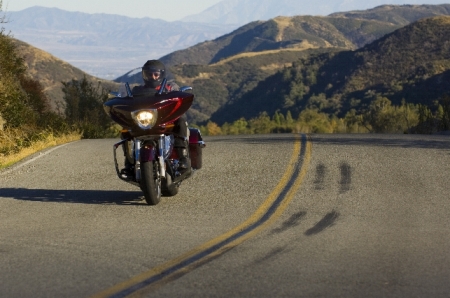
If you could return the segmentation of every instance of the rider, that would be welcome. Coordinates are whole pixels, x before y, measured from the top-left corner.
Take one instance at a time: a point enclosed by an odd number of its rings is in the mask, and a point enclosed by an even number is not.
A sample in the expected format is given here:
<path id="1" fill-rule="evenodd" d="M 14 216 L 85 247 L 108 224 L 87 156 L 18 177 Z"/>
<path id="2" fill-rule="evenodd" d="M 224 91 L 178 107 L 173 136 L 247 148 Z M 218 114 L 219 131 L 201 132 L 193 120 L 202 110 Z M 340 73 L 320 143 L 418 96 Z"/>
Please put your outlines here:
<path id="1" fill-rule="evenodd" d="M 166 69 L 164 64 L 158 60 L 149 60 L 142 66 L 142 76 L 144 83 L 144 85 L 135 86 L 132 90 L 132 94 L 135 96 L 144 95 L 153 95 L 162 88 L 161 84 L 166 75 Z M 186 114 L 183 114 L 180 118 L 175 121 L 174 133 L 177 135 L 174 141 L 174 147 L 179 157 L 179 168 L 183 171 L 190 167 L 190 160 L 188 157 L 188 142 L 187 135 L 188 131 Z M 164 91 L 179 91 L 179 86 L 172 80 L 166 82 L 164 89 Z M 133 165 L 132 166 L 126 157 L 125 159 L 125 167 L 122 171 L 122 174 L 129 175 Z M 125 145 L 123 151 L 127 150 Z"/>

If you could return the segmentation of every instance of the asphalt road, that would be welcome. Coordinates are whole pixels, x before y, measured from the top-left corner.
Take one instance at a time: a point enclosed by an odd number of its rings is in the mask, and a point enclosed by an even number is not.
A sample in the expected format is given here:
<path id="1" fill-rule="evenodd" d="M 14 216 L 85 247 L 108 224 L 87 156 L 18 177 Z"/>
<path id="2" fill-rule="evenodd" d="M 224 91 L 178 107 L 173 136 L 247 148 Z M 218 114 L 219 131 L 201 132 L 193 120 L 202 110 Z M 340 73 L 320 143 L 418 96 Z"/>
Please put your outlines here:
<path id="1" fill-rule="evenodd" d="M 5 171 L 0 172 L 0 297 L 125 297 L 129 295 L 149 297 L 450 297 L 450 136 L 370 135 L 313 135 L 308 138 L 301 135 L 285 134 L 280 135 L 221 137 L 205 138 L 204 167 L 191 179 L 183 183 L 177 196 L 163 199 L 158 206 L 146 206 L 138 188 L 120 181 L 116 176 L 112 160 L 112 140 L 83 140 L 42 152 Z"/>

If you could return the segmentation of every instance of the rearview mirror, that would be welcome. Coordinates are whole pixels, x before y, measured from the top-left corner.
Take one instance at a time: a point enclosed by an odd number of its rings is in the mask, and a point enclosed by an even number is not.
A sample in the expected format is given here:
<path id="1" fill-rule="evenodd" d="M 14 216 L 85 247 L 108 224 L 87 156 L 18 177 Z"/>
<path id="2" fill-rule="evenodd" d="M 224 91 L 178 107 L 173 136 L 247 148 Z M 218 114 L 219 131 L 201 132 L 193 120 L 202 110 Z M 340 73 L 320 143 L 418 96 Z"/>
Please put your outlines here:
<path id="1" fill-rule="evenodd" d="M 189 86 L 184 86 L 180 88 L 180 91 L 183 92 L 189 91 L 193 90 L 193 88 Z"/>

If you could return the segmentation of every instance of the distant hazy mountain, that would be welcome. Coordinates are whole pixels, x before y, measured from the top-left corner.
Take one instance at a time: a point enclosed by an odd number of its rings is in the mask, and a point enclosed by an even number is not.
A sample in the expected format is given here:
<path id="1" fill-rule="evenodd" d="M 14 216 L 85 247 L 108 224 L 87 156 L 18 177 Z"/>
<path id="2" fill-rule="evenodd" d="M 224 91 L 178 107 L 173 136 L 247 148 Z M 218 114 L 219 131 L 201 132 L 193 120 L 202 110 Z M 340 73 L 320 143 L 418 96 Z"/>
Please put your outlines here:
<path id="1" fill-rule="evenodd" d="M 235 24 L 242 25 L 257 20 L 267 20 L 279 16 L 312 15 L 320 15 L 324 16 L 332 13 L 353 10 L 363 10 L 386 4 L 398 5 L 405 4 L 442 4 L 446 1 L 418 0 L 368 0 L 364 1 L 358 0 L 344 0 L 322 1 L 298 0 L 224 0 L 200 13 L 186 17 L 182 21 L 190 22 L 193 21 L 214 24 Z"/>
<path id="2" fill-rule="evenodd" d="M 131 18 L 117 15 L 99 14 L 91 14 L 76 12 L 70 12 L 54 8 L 46 8 L 37 6 L 16 12 L 7 12 L 9 22 L 3 26 L 16 38 L 44 50 L 92 75 L 103 78 L 113 79 L 133 68 L 140 66 L 148 59 L 156 59 L 164 55 L 222 35 L 231 31 L 236 26 L 222 25 L 214 25 L 180 22 L 168 22 L 159 19 L 145 18 Z"/>
<path id="3" fill-rule="evenodd" d="M 353 0 L 336 0 L 337 4 L 325 4 L 302 0 L 225 0 L 207 10 L 201 14 L 190 17 L 181 22 L 167 22 L 159 19 L 147 18 L 132 18 L 116 15 L 70 12 L 54 8 L 34 7 L 16 12 L 6 12 L 10 23 L 4 24 L 6 31 L 10 31 L 14 37 L 45 51 L 73 65 L 94 76 L 106 79 L 114 79 L 141 65 L 148 59 L 160 58 L 166 55 L 224 35 L 233 31 L 242 25 L 258 19 L 270 19 L 280 15 L 290 16 L 294 15 L 319 14 L 324 15 L 333 12 L 367 8 L 387 2 L 380 0 L 357 1 Z M 391 0 L 392 4 L 415 3 L 431 3 L 436 1 L 417 0 L 401 1 Z"/>

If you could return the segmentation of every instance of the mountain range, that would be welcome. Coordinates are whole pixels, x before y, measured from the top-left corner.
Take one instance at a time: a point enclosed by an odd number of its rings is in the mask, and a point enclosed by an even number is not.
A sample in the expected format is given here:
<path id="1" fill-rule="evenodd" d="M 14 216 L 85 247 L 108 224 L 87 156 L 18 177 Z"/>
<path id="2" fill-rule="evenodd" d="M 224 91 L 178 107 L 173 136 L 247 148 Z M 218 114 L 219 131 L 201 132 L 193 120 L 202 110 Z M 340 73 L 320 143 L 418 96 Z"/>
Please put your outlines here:
<path id="1" fill-rule="evenodd" d="M 253 0 L 224 0 L 200 13 L 185 17 L 181 21 L 200 22 L 212 24 L 231 24 L 244 25 L 253 21 L 260 20 L 267 20 L 279 16 L 316 15 L 326 16 L 332 13 L 357 10 L 366 10 L 378 6 L 387 4 L 392 5 L 414 4 L 418 5 L 429 4 L 443 4 L 443 1 L 421 0 L 370 0 L 366 1 L 354 0 L 348 0 L 320 1 L 316 2 L 307 0 L 259 0 L 256 2 Z"/>
<path id="2" fill-rule="evenodd" d="M 355 51 L 340 51 L 314 55 L 295 61 L 292 66 L 284 69 L 261 81 L 249 91 L 224 104 L 210 116 L 210 120 L 218 124 L 229 123 L 241 118 L 250 119 L 258 116 L 264 112 L 271 116 L 277 111 L 286 114 L 289 110 L 295 118 L 305 108 L 313 109 L 343 118 L 350 111 L 361 113 L 368 109 L 372 101 L 381 98 L 386 98 L 396 105 L 401 105 L 403 101 L 407 103 L 422 104 L 435 109 L 434 103 L 441 99 L 445 95 L 450 95 L 450 44 L 447 39 L 450 34 L 450 16 L 440 16 L 440 17 L 426 18 L 401 28 Z"/>
<path id="3" fill-rule="evenodd" d="M 335 66 L 339 73 L 356 68 L 363 69 L 358 59 L 349 58 L 353 52 L 361 50 L 404 27 L 405 22 L 410 24 L 422 19 L 439 15 L 450 15 L 450 4 L 443 5 L 407 6 L 381 6 L 370 10 L 344 13 L 347 16 L 333 15 L 325 17 L 298 16 L 277 18 L 264 22 L 255 22 L 242 27 L 234 32 L 212 41 L 170 54 L 163 58 L 166 63 L 176 65 L 172 68 L 175 78 L 183 84 L 193 85 L 197 96 L 194 107 L 189 111 L 191 120 L 195 122 L 212 119 L 220 124 L 240 117 L 257 116 L 262 110 L 272 114 L 277 110 L 286 112 L 286 108 L 296 111 L 309 104 L 310 97 L 321 102 L 333 97 L 337 101 L 336 106 L 326 102 L 322 107 L 329 107 L 328 112 L 344 114 L 349 110 L 350 99 L 344 96 L 338 91 L 329 94 L 323 92 L 336 85 L 335 79 L 328 77 L 322 80 L 320 85 L 316 85 L 313 94 L 306 94 L 304 99 L 289 99 L 291 93 L 311 87 L 316 78 L 301 79 L 309 73 L 317 76 L 317 68 L 327 67 L 317 62 L 298 62 L 325 53 L 350 53 L 337 56 L 345 58 L 330 61 L 340 61 Z M 408 61 L 392 66 L 381 59 L 375 62 L 366 59 L 365 62 L 380 65 L 383 76 L 388 77 L 383 71 L 401 72 L 401 67 L 415 67 L 414 63 L 422 62 L 420 56 L 427 54 L 420 51 L 421 43 L 426 43 L 427 35 L 423 33 L 420 37 L 421 42 L 416 42 L 411 45 L 405 35 L 400 39 L 396 39 L 400 44 L 391 47 L 398 53 L 412 50 L 416 55 L 412 61 Z M 399 79 L 390 82 L 398 88 L 411 91 L 404 97 L 415 102 L 421 102 L 411 94 L 423 94 L 420 88 L 414 90 Z M 287 74 L 288 79 L 283 82 L 284 72 L 289 72 L 292 66 L 308 64 L 304 74 L 296 68 L 294 79 Z M 441 42 L 447 42 L 441 33 L 442 40 L 435 38 L 432 45 L 439 47 Z M 425 67 L 425 77 L 438 75 L 433 71 Z M 377 86 L 365 87 L 367 92 L 371 87 L 382 95 L 392 91 L 379 91 Z M 180 56 L 182 61 L 189 61 L 195 58 L 193 65 L 177 63 Z M 139 75 L 122 79 L 132 82 L 140 79 Z M 402 92 L 392 92 L 396 94 L 396 104 L 401 100 Z M 365 92 L 357 94 L 352 89 L 355 98 L 363 98 Z M 434 22 L 423 27 L 432 32 Z M 302 87 L 295 79 L 306 81 L 302 84 L 309 87 Z M 353 77 L 358 81 L 358 76 L 347 74 L 343 78 Z M 442 90 L 440 84 L 436 89 L 440 95 Z M 278 85 L 286 87 L 282 90 L 275 87 Z M 400 60 L 408 55 L 395 57 Z M 365 73 L 359 80 L 366 80 Z M 431 98 L 438 99 L 438 95 L 434 94 Z M 268 92 L 272 89 L 279 91 L 274 93 Z M 284 44 L 278 39 L 282 35 Z M 448 70 L 447 66 L 442 66 L 442 70 Z M 443 80 L 436 77 L 433 82 Z M 220 54 L 219 60 L 212 60 Z M 203 57 L 203 61 L 199 61 L 197 57 Z M 373 78 L 373 74 L 369 74 L 369 80 Z M 313 98 L 320 95 L 320 100 Z M 380 50 L 375 47 L 374 53 Z"/>
<path id="4" fill-rule="evenodd" d="M 175 65 L 184 63 L 197 64 L 206 64 L 215 63 L 225 58 L 245 52 L 257 52 L 267 50 L 286 48 L 295 48 L 300 49 L 305 48 L 335 47 L 347 49 L 357 49 L 399 28 L 423 18 L 450 14 L 450 3 L 441 5 L 385 5 L 363 11 L 352 11 L 332 14 L 328 16 L 309 16 L 279 17 L 265 21 L 258 21 L 247 24 L 230 33 L 211 41 L 204 42 L 183 50 L 176 51 L 160 59 L 168 65 Z"/>
<path id="5" fill-rule="evenodd" d="M 296 113 L 306 107 L 314 107 L 332 114 L 341 116 L 351 109 L 363 110 L 376 96 L 386 96 L 398 104 L 403 99 L 416 103 L 431 103 L 450 90 L 450 52 L 448 41 L 450 21 L 450 4 L 417 6 L 411 5 L 397 6 L 387 5 L 364 11 L 355 11 L 333 14 L 327 17 L 315 16 L 278 17 L 267 21 L 252 22 L 218 38 L 163 57 L 180 85 L 192 85 L 197 99 L 188 113 L 190 123 L 200 123 L 211 119 L 220 124 L 244 117 L 253 117 L 262 112 L 272 114 L 276 111 Z M 53 82 L 53 87 L 46 85 L 46 91 L 51 90 L 57 91 L 60 82 L 84 76 L 82 71 L 44 52 L 33 54 L 37 49 L 18 41 L 28 64 L 31 74 L 41 82 Z M 132 76 L 124 76 L 123 80 L 131 82 Z M 99 82 L 107 88 L 108 82 Z M 89 77 L 94 83 L 99 80 Z M 56 100 L 61 100 L 61 96 L 56 95 Z M 30 52 L 22 50 L 31 48 Z"/>
<path id="6" fill-rule="evenodd" d="M 420 19 L 442 15 L 450 15 L 450 4 L 443 5 L 425 5 L 421 6 L 409 5 L 396 6 L 386 5 L 363 11 L 354 11 L 333 14 L 329 16 L 309 16 L 279 17 L 266 21 L 258 21 L 245 25 L 230 33 L 211 41 L 204 42 L 186 49 L 177 51 L 161 58 L 166 65 L 170 66 L 176 80 L 182 84 L 193 85 L 196 95 L 196 100 L 188 115 L 191 122 L 207 121 L 214 114 L 215 121 L 222 122 L 238 116 L 241 111 L 228 112 L 223 106 L 229 106 L 234 102 L 243 103 L 239 100 L 271 76 L 291 66 L 297 61 L 311 55 L 350 50 L 354 51 L 374 42 L 380 38 Z M 140 71 L 131 71 L 115 81 L 143 84 Z M 244 105 L 242 111 L 248 106 L 252 109 L 259 104 Z M 254 109 L 257 116 L 259 109 Z"/>
<path id="7" fill-rule="evenodd" d="M 226 34 L 245 24 L 258 20 L 266 20 L 279 16 L 308 15 L 324 15 L 335 12 L 371 8 L 385 3 L 398 4 L 436 4 L 442 1 L 420 0 L 401 1 L 397 0 L 386 1 L 380 0 L 357 1 L 353 0 L 340 0 L 325 4 L 301 0 L 261 0 L 257 2 L 250 0 L 224 0 L 199 14 L 187 17 L 180 22 L 168 22 L 158 19 L 158 15 L 150 18 L 133 18 L 117 15 L 70 12 L 55 8 L 33 7 L 21 11 L 7 12 L 9 23 L 3 25 L 8 33 L 9 29 L 14 37 L 52 54 L 57 57 L 94 76 L 106 79 L 115 79 L 131 69 L 141 66 L 145 60 L 159 58 L 168 54 Z"/>

